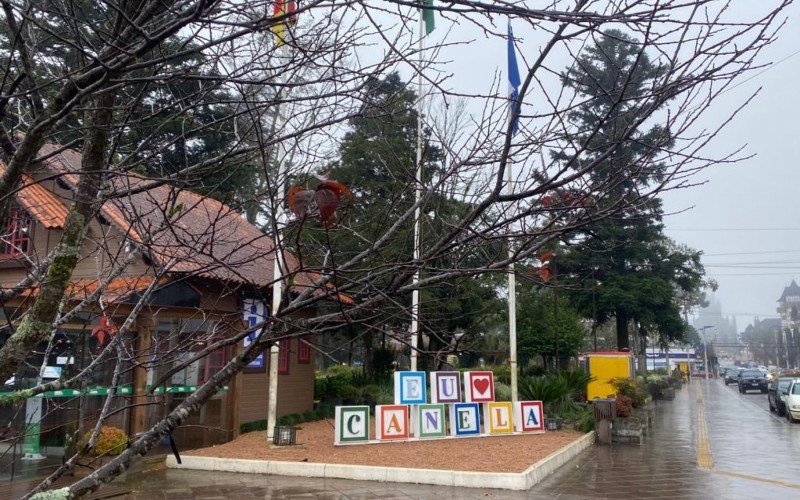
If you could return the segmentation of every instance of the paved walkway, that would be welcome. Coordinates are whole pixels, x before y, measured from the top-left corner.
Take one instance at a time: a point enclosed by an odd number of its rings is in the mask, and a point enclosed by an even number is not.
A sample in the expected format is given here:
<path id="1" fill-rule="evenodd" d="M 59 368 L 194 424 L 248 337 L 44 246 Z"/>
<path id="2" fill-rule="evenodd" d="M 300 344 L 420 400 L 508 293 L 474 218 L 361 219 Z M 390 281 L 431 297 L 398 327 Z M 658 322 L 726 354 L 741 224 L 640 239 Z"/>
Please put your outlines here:
<path id="1" fill-rule="evenodd" d="M 725 387 L 719 380 L 703 381 L 697 380 L 681 390 L 673 402 L 659 402 L 655 426 L 643 445 L 594 446 L 528 492 L 517 492 L 342 480 L 329 480 L 215 472 L 160 470 L 130 474 L 123 480 L 114 482 L 110 494 L 127 493 L 126 498 L 148 499 L 320 499 L 527 499 L 548 498 L 571 499 L 596 498 L 714 498 L 737 499 L 800 498 L 800 424 L 791 424 L 769 413 L 765 395 L 754 393 L 740 396 L 733 386 Z"/>
<path id="2" fill-rule="evenodd" d="M 697 380 L 681 390 L 673 402 L 660 402 L 654 427 L 645 444 L 638 446 L 594 446 L 575 459 L 572 467 L 566 467 L 548 478 L 535 489 L 536 493 L 558 498 L 759 498 L 800 498 L 800 425 L 791 425 L 769 413 L 765 395 L 758 393 L 741 395 L 731 386 L 726 388 L 719 380 L 704 381 Z"/>

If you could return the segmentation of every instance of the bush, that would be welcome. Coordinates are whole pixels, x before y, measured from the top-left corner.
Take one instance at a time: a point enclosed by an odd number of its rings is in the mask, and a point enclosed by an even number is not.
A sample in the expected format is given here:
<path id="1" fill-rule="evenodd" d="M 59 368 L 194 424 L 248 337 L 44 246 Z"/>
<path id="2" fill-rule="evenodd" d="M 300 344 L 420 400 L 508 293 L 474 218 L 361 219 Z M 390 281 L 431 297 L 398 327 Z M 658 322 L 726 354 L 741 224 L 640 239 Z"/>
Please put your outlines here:
<path id="1" fill-rule="evenodd" d="M 549 376 L 539 376 L 537 377 L 531 377 L 524 379 L 519 382 L 519 392 L 521 400 L 540 400 L 545 404 L 554 403 L 561 400 L 566 399 L 570 396 L 570 389 L 564 380 Z"/>
<path id="2" fill-rule="evenodd" d="M 587 386 L 594 378 L 584 371 L 580 370 L 575 371 L 561 370 L 563 371 L 554 372 L 554 376 L 564 382 L 569 389 L 570 395 L 574 400 L 584 402 L 586 401 L 586 396 Z"/>
<path id="3" fill-rule="evenodd" d="M 363 400 L 360 389 L 356 387 L 349 386 L 342 387 L 339 395 L 342 402 L 349 405 L 361 404 Z"/>
<path id="4" fill-rule="evenodd" d="M 624 395 L 630 399 L 634 408 L 642 408 L 647 402 L 648 393 L 645 385 L 635 380 L 620 378 L 612 379 L 612 384 L 617 391 L 617 395 Z"/>
<path id="5" fill-rule="evenodd" d="M 365 386 L 361 388 L 361 396 L 364 402 L 372 404 L 377 404 L 380 398 L 381 394 L 381 387 L 375 384 L 371 384 Z"/>
<path id="6" fill-rule="evenodd" d="M 633 407 L 631 398 L 623 394 L 618 394 L 616 398 L 616 405 L 615 403 L 617 417 L 625 418 L 630 416 Z"/>
<path id="7" fill-rule="evenodd" d="M 89 450 L 88 455 L 93 457 L 102 456 L 116 456 L 127 448 L 128 440 L 128 435 L 121 429 L 110 426 L 102 426 L 93 449 Z M 82 449 L 87 445 L 92 434 L 92 430 L 84 434 L 78 443 L 78 449 Z"/>
<path id="8" fill-rule="evenodd" d="M 510 386 L 503 383 L 499 383 L 495 382 L 495 397 L 496 401 L 511 401 L 511 390 Z"/>

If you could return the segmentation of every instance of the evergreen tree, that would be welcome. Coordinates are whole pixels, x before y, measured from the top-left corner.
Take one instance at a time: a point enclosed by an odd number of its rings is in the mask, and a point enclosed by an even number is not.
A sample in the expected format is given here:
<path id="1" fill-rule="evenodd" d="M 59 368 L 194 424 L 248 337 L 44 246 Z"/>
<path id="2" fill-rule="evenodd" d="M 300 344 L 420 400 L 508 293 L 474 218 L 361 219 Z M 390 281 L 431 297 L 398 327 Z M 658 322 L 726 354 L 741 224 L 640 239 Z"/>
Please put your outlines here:
<path id="1" fill-rule="evenodd" d="M 675 293 L 700 287 L 703 270 L 697 252 L 675 248 L 663 234 L 661 200 L 640 194 L 651 184 L 663 180 L 665 166 L 657 160 L 657 154 L 673 144 L 669 131 L 659 126 L 642 131 L 636 126 L 642 115 L 641 100 L 663 72 L 662 68 L 652 62 L 636 40 L 617 30 L 608 30 L 562 76 L 563 84 L 574 89 L 584 102 L 568 115 L 577 129 L 577 146 L 585 149 L 581 163 L 600 162 L 589 174 L 591 192 L 605 192 L 601 199 L 595 200 L 600 210 L 618 206 L 612 216 L 591 226 L 586 234 L 578 238 L 558 260 L 559 271 L 575 285 L 569 295 L 581 313 L 596 320 L 597 325 L 615 317 L 618 349 L 630 347 L 629 326 L 635 320 L 640 335 L 657 334 L 666 339 L 681 338 L 686 330 Z M 556 159 L 566 159 L 568 155 L 558 152 Z"/>

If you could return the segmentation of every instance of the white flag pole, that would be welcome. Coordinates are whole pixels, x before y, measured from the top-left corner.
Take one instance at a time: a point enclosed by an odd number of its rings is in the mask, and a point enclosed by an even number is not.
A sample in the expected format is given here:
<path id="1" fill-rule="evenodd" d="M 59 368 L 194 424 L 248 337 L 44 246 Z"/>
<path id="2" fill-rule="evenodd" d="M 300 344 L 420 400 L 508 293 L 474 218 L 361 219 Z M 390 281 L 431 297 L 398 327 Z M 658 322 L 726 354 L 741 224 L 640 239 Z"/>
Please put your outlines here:
<path id="1" fill-rule="evenodd" d="M 285 215 L 283 204 L 285 196 L 286 164 L 287 148 L 282 140 L 276 147 L 276 200 L 273 204 L 275 225 L 274 246 L 275 255 L 273 266 L 272 302 L 270 313 L 273 317 L 278 314 L 283 295 L 283 269 L 285 265 L 283 255 L 283 243 L 281 239 L 281 229 L 285 224 Z M 277 423 L 277 401 L 279 370 L 280 341 L 275 341 L 271 346 L 269 352 L 269 383 L 267 425 L 267 436 L 269 440 L 273 440 L 275 427 Z M 280 102 L 276 108 L 275 127 L 273 133 L 279 130 L 283 130 L 287 121 Z M 288 46 L 284 43 L 278 49 L 278 59 L 282 61 L 288 58 Z M 276 95 L 279 102 L 283 95 L 282 89 Z M 283 35 L 289 32 L 287 26 Z"/>
<path id="2" fill-rule="evenodd" d="M 417 128 L 416 151 L 415 188 L 415 204 L 419 203 L 422 193 L 422 161 L 423 155 L 422 122 L 422 85 L 424 22 L 423 18 L 424 14 L 420 7 L 418 25 L 419 31 L 418 36 L 419 66 L 417 76 Z M 419 326 L 420 293 L 417 287 L 420 279 L 420 270 L 416 267 L 412 280 L 413 287 L 412 292 L 411 320 L 410 329 L 411 343 L 410 366 L 411 371 L 417 371 Z M 420 224 L 421 214 L 421 206 L 417 205 L 414 215 L 414 227 L 413 258 L 415 262 L 420 258 L 421 238 L 421 228 Z"/>
<path id="3" fill-rule="evenodd" d="M 516 305 L 516 286 L 514 256 L 515 251 L 513 240 L 509 236 L 508 245 L 508 255 L 509 259 L 508 274 L 509 357 L 512 403 L 517 403 L 518 397 L 517 336 Z M 509 20 L 508 29 L 508 59 L 508 72 L 509 84 L 508 125 L 513 136 L 514 128 L 512 121 L 514 117 L 514 96 L 516 96 L 519 77 L 514 50 L 512 29 Z M 506 188 L 509 194 L 513 192 L 512 181 L 512 174 L 513 162 L 509 151 L 506 167 Z"/>

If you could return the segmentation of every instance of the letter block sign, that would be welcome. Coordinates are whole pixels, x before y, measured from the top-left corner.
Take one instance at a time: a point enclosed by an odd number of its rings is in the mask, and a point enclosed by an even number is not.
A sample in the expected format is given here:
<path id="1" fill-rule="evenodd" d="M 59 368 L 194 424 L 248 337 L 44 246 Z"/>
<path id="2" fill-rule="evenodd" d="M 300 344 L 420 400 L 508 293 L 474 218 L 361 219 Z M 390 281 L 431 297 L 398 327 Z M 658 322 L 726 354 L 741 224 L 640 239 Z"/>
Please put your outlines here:
<path id="1" fill-rule="evenodd" d="M 512 433 L 514 430 L 513 407 L 511 402 L 490 402 L 485 405 L 485 424 L 490 434 L 499 434 Z"/>
<path id="2" fill-rule="evenodd" d="M 452 406 L 450 415 L 452 436 L 471 436 L 480 434 L 480 412 L 478 403 L 457 403 Z"/>
<path id="3" fill-rule="evenodd" d="M 421 371 L 402 371 L 394 373 L 394 403 L 397 405 L 410 405 L 423 404 L 427 403 L 426 377 L 426 373 Z"/>
<path id="4" fill-rule="evenodd" d="M 431 372 L 430 377 L 430 383 L 431 403 L 457 403 L 462 401 L 461 394 L 461 387 L 460 372 L 440 371 L 442 372 Z"/>
<path id="5" fill-rule="evenodd" d="M 516 429 L 520 432 L 544 432 L 543 411 L 543 406 L 541 401 L 519 401 L 517 405 L 518 412 L 516 412 Z"/>
<path id="6" fill-rule="evenodd" d="M 335 414 L 335 444 L 343 444 L 368 442 L 370 438 L 370 427 L 369 406 L 337 406 Z"/>
<path id="7" fill-rule="evenodd" d="M 489 371 L 472 371 L 468 372 L 464 372 L 464 390 L 465 396 L 464 400 L 467 402 L 484 403 L 492 402 L 495 400 L 494 395 L 493 373 Z"/>
<path id="8" fill-rule="evenodd" d="M 380 440 L 395 440 L 399 439 L 404 440 L 409 438 L 409 407 L 406 405 L 378 405 L 375 407 L 376 427 L 376 437 Z"/>
<path id="9" fill-rule="evenodd" d="M 424 404 L 417 407 L 418 409 L 416 417 L 416 429 L 415 433 L 418 438 L 442 438 L 446 436 L 445 404 Z"/>

